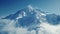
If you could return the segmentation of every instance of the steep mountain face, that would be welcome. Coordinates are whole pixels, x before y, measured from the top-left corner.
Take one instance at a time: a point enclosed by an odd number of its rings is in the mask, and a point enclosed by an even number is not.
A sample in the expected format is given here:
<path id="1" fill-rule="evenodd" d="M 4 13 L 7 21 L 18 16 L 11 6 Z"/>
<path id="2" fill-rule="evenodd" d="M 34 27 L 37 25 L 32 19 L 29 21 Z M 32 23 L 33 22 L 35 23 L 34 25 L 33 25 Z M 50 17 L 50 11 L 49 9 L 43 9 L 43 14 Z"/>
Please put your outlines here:
<path id="1" fill-rule="evenodd" d="M 36 9 L 30 6 L 27 7 L 18 11 L 14 14 L 12 14 L 2 19 L 8 19 L 17 21 L 16 22 L 16 27 L 28 27 L 29 31 L 31 28 L 31 30 L 39 26 L 36 25 L 40 25 L 41 22 L 45 20 L 45 18 L 46 14 L 40 10 L 38 9 Z M 30 29 L 29 30 L 29 28 L 30 28 Z"/>
<path id="2" fill-rule="evenodd" d="M 6 19 L 15 20 L 18 22 L 19 26 L 23 26 L 23 27 L 27 26 L 28 27 L 32 25 L 36 25 L 39 24 L 40 26 L 40 23 L 47 22 L 50 24 L 57 25 L 55 24 L 59 24 L 60 20 L 60 16 L 59 16 L 55 14 L 47 14 L 44 12 L 38 9 L 33 8 L 32 6 L 29 6 L 25 8 L 18 11 L 14 14 L 12 14 L 2 19 Z M 59 17 L 59 18 L 58 19 L 58 17 Z"/>

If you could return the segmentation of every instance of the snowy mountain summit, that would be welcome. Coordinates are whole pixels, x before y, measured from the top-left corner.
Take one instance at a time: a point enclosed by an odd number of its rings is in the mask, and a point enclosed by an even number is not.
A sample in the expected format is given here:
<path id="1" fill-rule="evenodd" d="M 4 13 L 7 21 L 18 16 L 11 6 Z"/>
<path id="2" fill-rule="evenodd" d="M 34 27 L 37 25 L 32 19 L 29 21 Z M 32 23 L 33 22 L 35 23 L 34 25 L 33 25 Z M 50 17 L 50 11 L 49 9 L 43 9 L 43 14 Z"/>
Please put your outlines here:
<path id="1" fill-rule="evenodd" d="M 18 24 L 21 24 L 18 26 L 24 26 L 22 27 L 28 26 L 26 27 L 33 25 L 33 26 L 37 24 L 37 25 L 41 23 L 41 22 L 45 20 L 45 16 L 46 16 L 45 12 L 42 11 L 38 9 L 34 8 L 30 5 L 28 6 L 27 7 L 22 9 L 18 11 L 14 14 L 11 14 L 4 18 L 2 19 L 6 19 L 18 21 Z"/>
<path id="2" fill-rule="evenodd" d="M 60 20 L 60 16 L 55 14 L 48 14 L 45 12 L 38 9 L 34 8 L 30 5 L 26 6 L 28 7 L 22 9 L 18 11 L 14 14 L 10 14 L 10 15 L 2 19 L 4 19 L 17 20 L 18 21 L 20 25 L 25 26 L 30 26 L 32 24 L 36 25 L 34 24 L 40 24 L 41 22 L 44 23 L 42 22 L 47 22 L 54 25 L 57 24 L 59 24 Z M 59 17 L 59 18 L 58 19 L 58 17 Z"/>
<path id="3" fill-rule="evenodd" d="M 33 30 L 36 31 L 36 34 L 40 33 L 41 34 L 43 32 L 44 34 L 46 34 L 46 33 L 44 33 L 44 32 L 47 32 L 48 34 L 50 34 L 50 32 L 52 32 L 52 34 L 54 33 L 54 34 L 57 34 L 55 32 L 60 29 L 60 25 L 59 24 L 60 24 L 60 15 L 52 14 L 42 11 L 39 9 L 34 8 L 31 5 L 28 5 L 28 6 L 22 9 L 21 9 L 15 13 L 17 13 L 11 14 L 5 17 L 5 18 L 2 18 L 2 20 L 0 20 L 0 26 L 1 28 L 0 29 L 2 31 L 2 34 L 4 32 L 4 33 L 8 33 L 9 32 L 9 34 L 20 34 L 21 33 L 22 34 L 24 32 L 24 34 L 27 33 L 27 34 L 29 33 L 29 34 L 34 31 Z M 58 32 L 60 34 L 60 31 Z M 4 31 L 7 31 L 7 32 Z M 26 31 L 28 31 L 26 32 Z M 29 31 L 31 31 L 29 32 Z M 40 31 L 38 32 L 38 31 Z M 48 31 L 50 31 L 48 32 Z M 41 31 L 41 32 L 40 32 Z M 32 34 L 33 34 L 33 33 Z"/>

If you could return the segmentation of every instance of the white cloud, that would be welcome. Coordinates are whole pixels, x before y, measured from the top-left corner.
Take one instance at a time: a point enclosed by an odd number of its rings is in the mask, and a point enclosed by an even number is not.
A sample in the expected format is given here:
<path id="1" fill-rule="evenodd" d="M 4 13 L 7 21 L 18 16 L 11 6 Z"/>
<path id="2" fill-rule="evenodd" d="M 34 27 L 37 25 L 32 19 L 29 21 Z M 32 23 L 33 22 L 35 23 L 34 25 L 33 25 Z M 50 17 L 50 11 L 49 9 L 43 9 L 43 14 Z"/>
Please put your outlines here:
<path id="1" fill-rule="evenodd" d="M 0 20 L 0 23 L 3 22 L 7 24 L 8 25 L 4 25 L 4 27 L 1 31 L 0 29 L 1 32 L 6 32 L 6 31 L 10 34 L 36 34 L 36 31 L 35 30 L 29 31 L 27 31 L 27 28 L 24 28 L 20 27 L 16 28 L 15 25 L 16 22 L 14 20 L 10 21 L 12 20 Z M 56 25 L 52 25 L 47 23 L 41 23 L 40 25 L 39 34 L 60 34 L 60 24 Z"/>
<path id="2" fill-rule="evenodd" d="M 0 20 L 0 24 L 3 22 L 3 23 L 6 23 L 6 25 L 3 24 L 5 26 L 2 28 L 2 30 L 0 30 L 1 31 L 1 33 L 7 32 L 8 34 L 35 34 L 35 31 L 33 30 L 32 31 L 27 31 L 27 28 L 22 28 L 22 27 L 15 27 L 16 24 L 16 21 L 13 20 L 2 19 Z M 0 26 L 2 26 L 0 25 Z M 1 27 L 0 28 L 1 28 Z"/>
<path id="3" fill-rule="evenodd" d="M 60 25 L 51 25 L 47 23 L 43 23 L 39 26 L 41 27 L 39 33 L 48 34 L 60 34 Z"/>

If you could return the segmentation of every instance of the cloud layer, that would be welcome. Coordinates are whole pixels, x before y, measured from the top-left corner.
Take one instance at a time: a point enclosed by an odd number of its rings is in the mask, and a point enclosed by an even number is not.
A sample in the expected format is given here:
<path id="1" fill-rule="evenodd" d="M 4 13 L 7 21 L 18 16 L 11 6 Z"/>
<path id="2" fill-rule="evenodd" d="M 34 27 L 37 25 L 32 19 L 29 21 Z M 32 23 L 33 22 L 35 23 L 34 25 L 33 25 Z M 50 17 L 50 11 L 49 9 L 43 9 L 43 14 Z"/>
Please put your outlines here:
<path id="1" fill-rule="evenodd" d="M 36 34 L 36 31 L 35 30 L 29 31 L 27 30 L 27 28 L 18 27 L 17 28 L 15 27 L 15 21 L 14 20 L 11 21 L 11 20 L 0 20 L 0 28 L 1 30 L 0 30 L 0 33 L 2 34 L 2 33 L 8 33 L 8 34 Z M 40 24 L 40 28 L 39 28 L 39 34 L 60 34 L 60 24 L 57 25 L 52 25 L 48 23 L 42 23 Z M 6 25 L 3 25 L 6 24 Z M 1 28 L 2 28 L 2 29 Z"/>

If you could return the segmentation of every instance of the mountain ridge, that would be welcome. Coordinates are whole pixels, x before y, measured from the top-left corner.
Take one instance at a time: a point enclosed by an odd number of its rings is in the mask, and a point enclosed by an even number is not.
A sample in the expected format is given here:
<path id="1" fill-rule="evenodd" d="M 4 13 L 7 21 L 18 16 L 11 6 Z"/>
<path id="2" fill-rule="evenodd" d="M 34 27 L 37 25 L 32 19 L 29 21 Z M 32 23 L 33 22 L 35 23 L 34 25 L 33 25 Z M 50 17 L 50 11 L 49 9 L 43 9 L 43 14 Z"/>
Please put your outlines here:
<path id="1" fill-rule="evenodd" d="M 21 22 L 20 26 L 21 25 L 23 26 L 23 25 L 25 26 L 26 25 L 28 26 L 29 23 L 31 23 L 35 22 L 35 20 L 37 24 L 38 21 L 39 23 L 47 21 L 49 23 L 55 25 L 55 24 L 59 24 L 60 20 L 60 16 L 55 14 L 48 14 L 45 12 L 38 9 L 33 8 L 31 5 L 28 6 L 27 7 L 22 9 L 18 11 L 14 14 L 11 14 L 4 18 L 2 19 L 6 19 L 15 20 L 19 20 L 17 21 Z M 21 23 L 24 23 L 25 21 L 26 23 L 25 25 L 24 24 Z M 58 19 L 58 17 L 59 17 L 59 18 Z M 29 20 L 29 21 L 28 22 L 28 20 Z M 35 24 L 35 23 L 34 23 L 34 24 Z"/>

